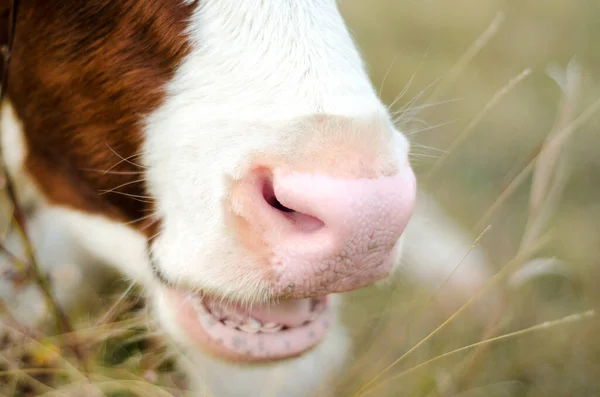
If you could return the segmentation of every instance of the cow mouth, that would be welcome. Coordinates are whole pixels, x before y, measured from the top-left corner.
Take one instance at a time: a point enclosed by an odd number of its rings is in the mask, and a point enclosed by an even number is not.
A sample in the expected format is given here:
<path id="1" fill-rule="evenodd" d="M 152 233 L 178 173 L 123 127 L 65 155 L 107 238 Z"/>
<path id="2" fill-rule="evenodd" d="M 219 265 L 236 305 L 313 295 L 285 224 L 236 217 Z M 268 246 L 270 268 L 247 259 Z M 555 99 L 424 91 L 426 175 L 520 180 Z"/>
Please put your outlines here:
<path id="1" fill-rule="evenodd" d="M 177 320 L 191 341 L 210 354 L 229 361 L 248 362 L 279 360 L 300 355 L 316 346 L 325 336 L 329 327 L 330 315 L 327 297 L 287 300 L 266 305 L 254 305 L 250 308 L 226 302 L 206 296 L 168 289 L 166 295 L 171 307 L 175 312 Z"/>

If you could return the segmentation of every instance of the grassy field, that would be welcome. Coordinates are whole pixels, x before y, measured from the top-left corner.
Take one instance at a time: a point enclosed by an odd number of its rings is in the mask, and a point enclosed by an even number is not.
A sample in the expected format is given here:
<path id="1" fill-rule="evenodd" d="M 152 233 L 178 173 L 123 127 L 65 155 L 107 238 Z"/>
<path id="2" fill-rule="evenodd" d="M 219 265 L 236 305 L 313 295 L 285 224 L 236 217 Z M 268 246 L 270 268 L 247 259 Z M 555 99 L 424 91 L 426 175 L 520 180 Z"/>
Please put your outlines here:
<path id="1" fill-rule="evenodd" d="M 393 310 L 389 320 L 398 335 L 399 345 L 386 334 L 379 336 L 370 334 L 356 351 L 361 370 L 355 372 L 357 379 L 339 395 L 349 395 L 380 373 L 385 364 L 375 365 L 378 353 L 360 358 L 377 343 L 381 354 L 391 350 L 384 361 L 391 362 L 409 352 L 378 381 L 383 385 L 370 393 L 377 396 L 591 396 L 600 394 L 599 321 L 595 318 L 548 328 L 455 354 L 408 372 L 421 363 L 457 348 L 597 307 L 600 297 L 597 286 L 600 276 L 600 112 L 592 113 L 600 94 L 600 23 L 600 3 L 588 1 L 542 0 L 506 1 L 441 1 L 342 1 L 342 10 L 366 58 L 376 87 L 381 87 L 382 98 L 395 109 L 442 103 L 421 109 L 417 117 L 428 124 L 408 120 L 403 124 L 411 134 L 415 152 L 414 163 L 421 185 L 476 236 L 491 225 L 481 241 L 497 272 L 514 258 L 523 247 L 532 245 L 534 233 L 546 240 L 533 255 L 566 261 L 563 274 L 539 274 L 527 289 L 509 290 L 501 277 L 495 285 L 506 297 L 496 325 L 480 328 L 475 314 L 462 313 L 417 349 L 408 350 L 446 320 L 432 307 L 415 314 L 405 308 L 420 286 L 393 295 Z M 547 151 L 535 165 L 539 179 L 547 172 L 557 176 L 563 188 L 543 195 L 532 189 L 534 178 L 527 167 L 553 130 L 567 127 L 575 119 L 575 129 L 554 155 Z M 529 203 L 534 195 L 553 199 L 547 218 L 536 234 L 531 220 L 542 218 Z M 551 76 L 565 76 L 570 62 L 570 87 L 561 88 Z M 378 297 L 368 302 L 375 307 L 383 307 L 387 297 Z M 401 98 L 395 99 L 411 81 Z M 386 384 L 394 375 L 402 377 Z"/>
<path id="2" fill-rule="evenodd" d="M 399 279 L 395 287 L 379 290 L 368 288 L 351 294 L 352 303 L 344 314 L 355 335 L 355 355 L 343 377 L 336 379 L 340 395 L 399 396 L 507 397 L 512 396 L 600 396 L 600 320 L 589 312 L 600 303 L 600 145 L 600 89 L 600 2 L 589 0 L 405 0 L 342 0 L 339 5 L 367 62 L 375 86 L 380 88 L 381 96 L 399 116 L 398 124 L 409 134 L 414 147 L 413 163 L 422 188 L 426 189 L 476 237 L 491 225 L 479 242 L 491 259 L 494 273 L 521 257 L 559 258 L 563 264 L 559 271 L 538 273 L 524 289 L 510 289 L 502 276 L 492 286 L 504 299 L 500 310 L 483 323 L 476 311 L 464 310 L 430 336 L 449 316 L 428 301 L 430 292 Z M 100 303 L 100 317 L 82 317 L 76 324 L 88 371 L 109 397 L 179 395 L 180 376 L 174 372 L 160 333 L 144 330 L 144 310 L 132 293 L 115 308 L 118 292 Z M 23 335 L 18 343 L 1 343 L 0 394 L 7 396 L 46 395 L 95 396 L 90 390 L 66 391 L 82 377 L 82 360 L 53 353 L 61 342 L 55 337 L 41 338 L 41 343 Z"/>

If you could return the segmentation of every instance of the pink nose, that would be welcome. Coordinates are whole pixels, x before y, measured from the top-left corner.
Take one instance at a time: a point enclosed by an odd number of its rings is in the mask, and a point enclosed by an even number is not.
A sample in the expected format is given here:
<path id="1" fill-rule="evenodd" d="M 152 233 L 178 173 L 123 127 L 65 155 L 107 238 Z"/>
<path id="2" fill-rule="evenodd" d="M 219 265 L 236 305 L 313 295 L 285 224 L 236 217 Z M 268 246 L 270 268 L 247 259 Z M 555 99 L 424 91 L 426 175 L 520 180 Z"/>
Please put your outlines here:
<path id="1" fill-rule="evenodd" d="M 250 178 L 244 206 L 240 207 L 239 214 L 247 220 L 254 238 L 258 239 L 266 249 L 264 254 L 270 280 L 277 295 L 284 295 L 291 298 L 300 298 L 350 290 L 368 285 L 387 276 L 397 260 L 398 241 L 412 214 L 415 202 L 416 184 L 412 169 L 407 164 L 395 176 L 357 179 L 329 177 L 324 175 L 286 172 L 280 170 L 268 171 L 256 171 Z"/>

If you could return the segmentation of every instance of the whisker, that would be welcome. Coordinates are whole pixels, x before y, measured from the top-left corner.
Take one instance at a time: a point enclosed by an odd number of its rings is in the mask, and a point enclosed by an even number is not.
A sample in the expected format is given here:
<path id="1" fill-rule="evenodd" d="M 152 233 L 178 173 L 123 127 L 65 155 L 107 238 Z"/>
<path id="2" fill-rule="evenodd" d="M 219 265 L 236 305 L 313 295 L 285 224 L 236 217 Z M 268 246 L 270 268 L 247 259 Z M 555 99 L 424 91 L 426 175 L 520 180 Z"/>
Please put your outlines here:
<path id="1" fill-rule="evenodd" d="M 394 115 L 398 116 L 394 118 L 394 123 L 398 123 L 406 119 L 408 115 L 413 116 L 411 113 L 411 109 L 415 107 L 414 104 L 418 102 L 421 98 L 431 87 L 437 83 L 438 78 L 426 87 L 413 97 L 399 109 L 393 112 L 393 116 Z"/>
<path id="2" fill-rule="evenodd" d="M 399 109 L 392 114 L 399 116 L 395 118 L 395 122 L 401 121 L 411 110 L 414 106 L 413 105 L 432 87 L 442 78 L 440 77 L 432 82 L 417 94 L 409 101 L 405 104 Z"/>
<path id="3" fill-rule="evenodd" d="M 112 167 L 111 168 L 111 169 L 106 170 L 102 170 L 87 168 L 80 168 L 80 170 L 89 172 L 93 172 L 105 174 L 122 175 L 138 175 L 146 173 L 143 171 L 111 171 Z"/>
<path id="4" fill-rule="evenodd" d="M 392 107 L 405 95 L 413 81 L 414 77 L 414 76 L 415 75 L 411 76 L 409 80 L 403 89 L 399 94 L 392 102 L 388 107 L 389 110 Z"/>
<path id="5" fill-rule="evenodd" d="M 422 149 L 434 151 L 441 153 L 444 153 L 447 152 L 443 149 L 438 148 L 431 146 L 416 143 L 411 145 L 413 146 L 411 147 Z"/>
<path id="6" fill-rule="evenodd" d="M 148 228 L 157 223 L 160 219 L 159 217 L 154 217 L 156 218 L 144 226 L 139 229 L 142 230 L 142 231 Z M 156 214 L 151 214 L 154 215 Z"/>
<path id="7" fill-rule="evenodd" d="M 118 194 L 130 197 L 138 201 L 146 203 L 154 203 L 154 199 L 151 197 L 139 195 L 124 193 L 126 192 L 114 191 L 109 192 L 113 194 Z"/>
<path id="8" fill-rule="evenodd" d="M 416 117 L 422 110 L 445 104 L 462 100 L 462 98 L 454 98 L 434 103 L 418 105 L 419 106 L 411 106 L 404 110 L 399 110 L 391 113 L 393 120 L 392 122 L 396 125 L 402 125 L 406 126 L 412 123 L 418 123 L 430 128 L 430 124 L 424 120 Z M 442 125 L 449 123 L 449 122 L 437 124 Z M 458 121 L 456 119 L 450 122 Z"/>
<path id="9" fill-rule="evenodd" d="M 110 170 L 119 164 L 123 162 L 126 162 L 139 168 L 145 169 L 148 168 L 144 166 L 136 163 L 130 160 L 131 159 L 141 156 L 141 152 L 133 155 L 126 158 L 123 157 L 113 149 L 109 146 L 111 145 L 106 144 L 107 147 L 117 156 L 122 160 L 109 169 Z"/>
<path id="10" fill-rule="evenodd" d="M 382 94 L 384 85 L 389 74 L 395 63 L 400 55 L 400 51 L 398 51 L 398 52 L 394 57 L 392 61 L 386 71 L 382 80 L 381 84 L 379 88 L 379 96 L 383 95 Z"/>
<path id="11" fill-rule="evenodd" d="M 435 102 L 431 103 L 427 103 L 417 106 L 412 107 L 411 106 L 410 111 L 420 110 L 449 103 L 461 101 L 465 98 L 451 98 L 453 99 L 442 100 Z M 400 110 L 394 112 L 393 111 L 390 115 L 395 116 L 402 111 Z"/>
<path id="12" fill-rule="evenodd" d="M 161 231 L 158 232 L 149 238 L 148 239 L 149 242 L 153 241 L 156 238 L 163 232 Z"/>
<path id="13" fill-rule="evenodd" d="M 143 182 L 146 180 L 144 179 L 137 179 L 139 180 L 130 181 L 122 184 L 111 189 L 106 190 L 102 190 L 101 189 L 100 194 L 104 194 L 112 192 L 114 192 L 118 189 L 122 187 L 123 187 L 138 183 Z"/>
<path id="14" fill-rule="evenodd" d="M 439 155 L 432 155 L 421 153 L 409 153 L 409 157 L 417 159 L 435 159 L 439 158 Z"/>
<path id="15" fill-rule="evenodd" d="M 411 116 L 407 117 L 397 121 L 393 120 L 394 124 L 400 129 L 410 129 L 409 125 L 412 124 L 416 124 L 421 125 L 426 127 L 430 127 L 430 124 L 426 121 L 420 118 Z"/>
<path id="16" fill-rule="evenodd" d="M 422 66 L 426 57 L 428 54 L 429 49 L 427 49 L 415 71 L 411 76 L 409 80 L 403 89 L 400 93 L 392 102 L 388 107 L 388 110 L 392 108 L 406 93 L 412 84 L 416 75 Z"/>
<path id="17" fill-rule="evenodd" d="M 129 225 L 134 224 L 147 219 L 150 218 L 155 215 L 154 213 L 150 213 L 150 214 L 143 216 L 128 222 L 124 223 L 124 225 Z"/>
<path id="18" fill-rule="evenodd" d="M 458 121 L 459 120 L 455 119 L 450 121 L 437 124 L 432 126 L 428 126 L 424 128 L 408 132 L 408 133 L 405 134 L 409 136 L 419 133 L 435 129 Z"/>

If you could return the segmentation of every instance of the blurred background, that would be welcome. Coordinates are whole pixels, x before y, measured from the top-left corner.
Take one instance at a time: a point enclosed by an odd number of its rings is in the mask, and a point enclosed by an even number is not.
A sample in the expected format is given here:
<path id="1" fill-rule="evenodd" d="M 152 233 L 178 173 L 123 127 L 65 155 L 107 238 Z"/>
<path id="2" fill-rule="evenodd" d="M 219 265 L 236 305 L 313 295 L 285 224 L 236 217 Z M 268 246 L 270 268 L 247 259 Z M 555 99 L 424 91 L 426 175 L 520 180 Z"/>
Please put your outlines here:
<path id="1" fill-rule="evenodd" d="M 405 0 L 401 1 L 383 0 L 342 0 L 340 7 L 365 57 L 375 86 L 381 88 L 383 101 L 390 105 L 415 74 L 412 83 L 393 108 L 401 108 L 451 69 L 500 12 L 505 14 L 497 32 L 450 83 L 438 100 L 457 100 L 422 110 L 419 117 L 430 125 L 449 124 L 411 135 L 411 142 L 435 148 L 431 151 L 415 147 L 415 152 L 438 158 L 499 90 L 527 67 L 532 73 L 501 99 L 469 134 L 468 138 L 451 154 L 426 187 L 443 205 L 469 227 L 473 227 L 498 197 L 519 166 L 523 168 L 551 130 L 556 119 L 561 95 L 560 88 L 546 73 L 546 68 L 554 63 L 563 70 L 574 56 L 581 67 L 582 83 L 577 93 L 576 114 L 581 113 L 600 96 L 600 2 L 583 0 L 521 0 L 515 1 L 473 0 Z M 569 180 L 558 213 L 551 226 L 555 235 L 551 253 L 580 266 L 597 266 L 600 249 L 600 153 L 600 115 L 596 115 L 575 132 L 564 153 L 568 163 Z M 511 199 L 506 201 L 499 215 L 493 218 L 494 227 L 482 243 L 501 261 L 508 259 L 517 249 L 524 226 L 530 183 L 526 180 Z M 426 174 L 436 159 L 415 158 L 413 162 L 420 177 Z M 424 100 L 435 90 L 435 85 L 423 95 Z"/>
<path id="2" fill-rule="evenodd" d="M 576 126 L 554 155 L 543 156 L 537 166 L 538 177 L 550 172 L 561 187 L 538 194 L 549 201 L 536 234 L 546 240 L 528 258 L 526 283 L 517 288 L 509 288 L 508 277 L 500 278 L 489 291 L 501 295 L 502 305 L 486 314 L 483 300 L 479 310 L 466 310 L 417 348 L 411 350 L 449 317 L 437 304 L 427 304 L 431 291 L 419 284 L 409 285 L 400 279 L 397 288 L 363 290 L 353 296 L 355 304 L 346 318 L 373 318 L 366 330 L 356 330 L 356 357 L 339 395 L 351 395 L 378 375 L 368 396 L 594 396 L 600 394 L 600 323 L 595 317 L 549 327 L 447 356 L 421 367 L 414 367 L 453 349 L 595 308 L 600 299 L 600 112 L 594 112 L 600 92 L 600 2 L 585 0 L 403 0 L 342 0 L 339 5 L 367 62 L 375 86 L 380 88 L 382 100 L 400 114 L 399 126 L 410 135 L 414 153 L 413 162 L 421 188 L 431 194 L 448 214 L 458 220 L 474 239 L 490 225 L 478 244 L 487 253 L 493 275 L 533 241 L 526 231 L 536 214 L 530 204 L 534 179 L 529 165 L 548 137 L 575 121 Z M 382 374 L 382 370 L 401 356 L 401 360 Z"/>
<path id="3" fill-rule="evenodd" d="M 443 211 L 465 229 L 465 253 L 485 229 L 477 245 L 487 258 L 483 272 L 488 282 L 496 272 L 501 272 L 478 297 L 485 282 L 452 286 L 441 300 L 428 282 L 409 281 L 401 271 L 394 282 L 353 292 L 343 314 L 354 340 L 354 352 L 343 375 L 332 380 L 340 395 L 500 397 L 517 396 L 600 396 L 600 322 L 596 316 L 585 316 L 600 303 L 600 110 L 600 53 L 600 0 L 340 0 L 340 8 L 363 55 L 375 86 L 397 117 L 397 124 L 409 137 L 413 147 L 412 163 L 417 173 L 420 188 L 432 195 Z M 146 331 L 144 313 L 134 294 L 125 304 L 119 298 L 124 286 L 114 286 L 115 296 L 98 302 L 116 329 L 86 329 L 86 347 L 96 353 L 92 368 L 98 380 L 123 379 L 159 384 L 175 396 L 180 382 L 158 333 Z M 22 367 L 58 365 L 52 338 L 29 349 L 1 341 L 0 370 L 17 374 L 3 385 L 0 378 L 0 392 L 18 396 L 36 395 L 45 389 L 37 382 L 65 381 L 50 370 L 29 376 L 14 369 L 15 356 Z M 461 255 L 449 257 L 449 268 L 459 264 Z M 117 391 L 106 396 L 133 395 Z M 472 297 L 473 301 L 463 310 L 459 308 Z M 428 248 L 435 258 L 437 245 Z M 81 322 L 90 321 L 85 310 Z M 512 270 L 523 269 L 516 279 Z M 502 273 L 507 264 L 512 272 Z"/>

